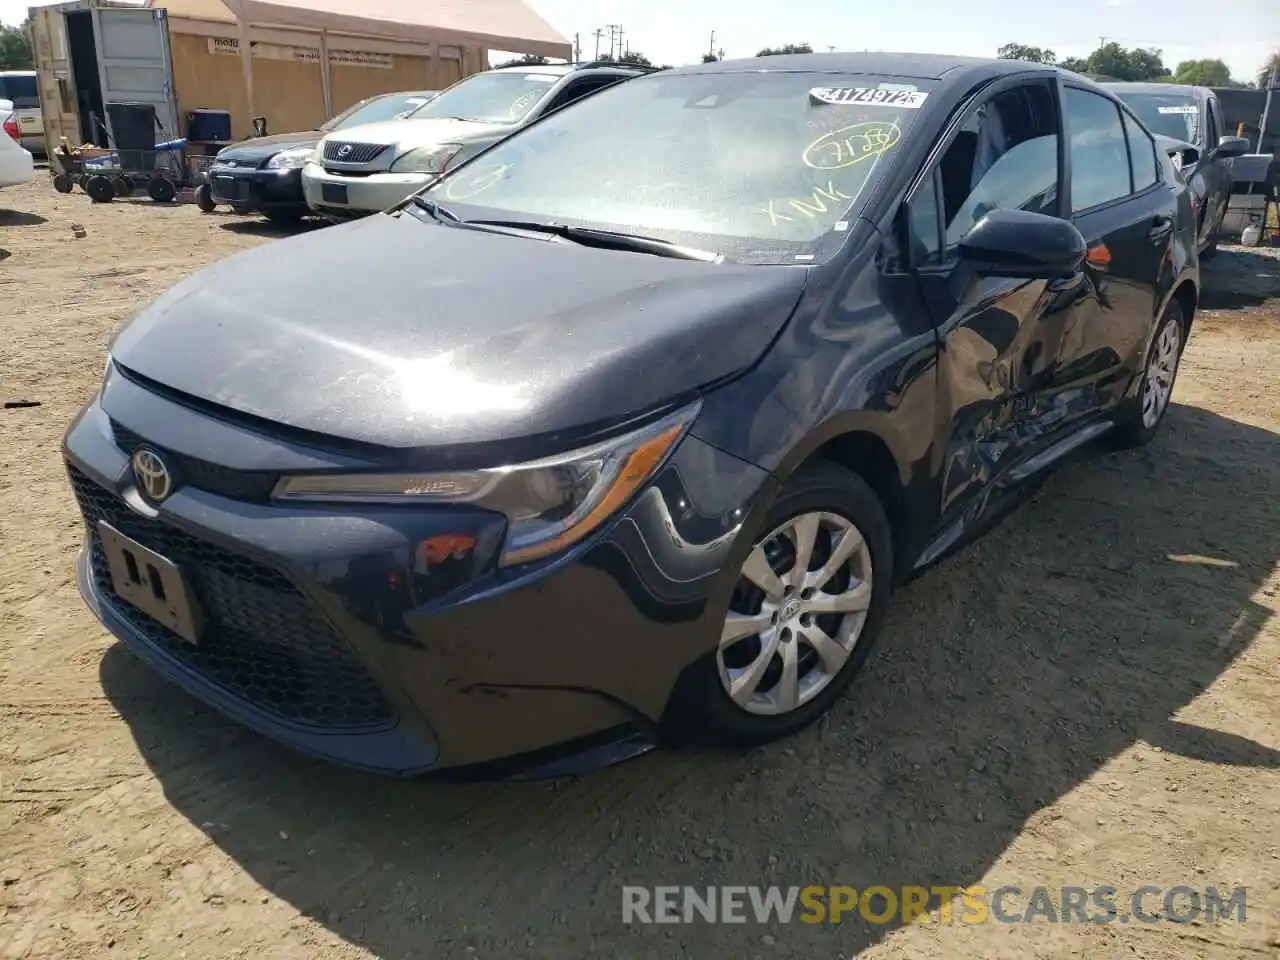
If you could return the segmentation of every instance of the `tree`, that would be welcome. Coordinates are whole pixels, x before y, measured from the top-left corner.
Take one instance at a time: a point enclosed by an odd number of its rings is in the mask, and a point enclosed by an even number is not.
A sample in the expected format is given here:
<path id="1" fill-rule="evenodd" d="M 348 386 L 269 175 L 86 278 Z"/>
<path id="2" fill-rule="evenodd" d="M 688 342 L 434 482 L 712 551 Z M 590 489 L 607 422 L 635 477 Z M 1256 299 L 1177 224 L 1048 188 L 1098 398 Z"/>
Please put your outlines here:
<path id="1" fill-rule="evenodd" d="M 720 58 L 715 54 L 707 52 L 703 54 L 701 60 L 702 63 L 711 63 L 718 62 Z"/>
<path id="2" fill-rule="evenodd" d="M 767 47 L 759 51 L 756 55 L 758 57 L 777 55 L 798 54 L 808 54 L 813 53 L 812 47 L 807 43 L 801 43 L 799 44 L 788 44 L 775 48 Z"/>
<path id="3" fill-rule="evenodd" d="M 1258 88 L 1264 90 L 1269 88 L 1273 75 L 1277 77 L 1277 82 L 1280 83 L 1280 49 L 1276 49 L 1267 59 L 1259 69 L 1256 78 Z"/>
<path id="4" fill-rule="evenodd" d="M 548 62 L 547 58 L 540 56 L 527 54 L 519 57 L 496 65 L 490 69 L 500 69 L 510 67 L 540 65 L 546 65 Z"/>
<path id="5" fill-rule="evenodd" d="M 1089 72 L 1089 67 L 1087 59 L 1076 57 L 1069 57 L 1060 62 L 1058 66 L 1070 71 L 1082 74 Z"/>
<path id="6" fill-rule="evenodd" d="M 1055 52 L 1051 49 L 1032 46 L 1016 43 L 1009 43 L 1000 47 L 997 52 L 998 58 L 1003 59 L 1016 60 L 1054 65 L 1057 59 Z"/>
<path id="7" fill-rule="evenodd" d="M 1115 42 L 1108 42 L 1092 52 L 1085 62 L 1086 69 L 1080 72 L 1103 75 L 1121 81 L 1158 81 L 1171 77 L 1171 73 L 1163 63 L 1161 50 L 1151 48 L 1139 48 L 1127 49 Z"/>
<path id="8" fill-rule="evenodd" d="M 1173 77 L 1175 82 L 1191 85 L 1213 87 L 1225 87 L 1233 85 L 1229 68 L 1221 59 L 1201 59 L 1180 62 L 1175 69 Z"/>
<path id="9" fill-rule="evenodd" d="M 639 52 L 629 50 L 616 59 L 618 63 L 625 63 L 634 64 L 647 67 L 653 66 L 652 62 L 646 56 Z"/>
<path id="10" fill-rule="evenodd" d="M 33 58 L 30 37 L 30 22 L 29 18 L 20 26 L 11 26 L 0 24 L 0 69 L 33 69 Z"/>

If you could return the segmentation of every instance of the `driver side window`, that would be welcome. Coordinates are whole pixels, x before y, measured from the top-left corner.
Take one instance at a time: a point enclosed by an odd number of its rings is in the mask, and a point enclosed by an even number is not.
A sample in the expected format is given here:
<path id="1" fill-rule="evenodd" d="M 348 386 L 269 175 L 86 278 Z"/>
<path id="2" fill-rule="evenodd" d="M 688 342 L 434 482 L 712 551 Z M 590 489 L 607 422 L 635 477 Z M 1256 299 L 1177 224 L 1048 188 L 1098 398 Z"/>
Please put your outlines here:
<path id="1" fill-rule="evenodd" d="M 971 111 L 938 164 L 938 174 L 915 200 L 909 217 L 916 265 L 941 264 L 951 259 L 962 237 L 992 209 L 1017 209 L 1058 216 L 1059 136 L 1055 98 L 1048 84 L 1037 83 L 1004 90 Z M 932 216 L 924 210 L 941 206 L 944 229 L 941 244 L 923 228 Z"/>

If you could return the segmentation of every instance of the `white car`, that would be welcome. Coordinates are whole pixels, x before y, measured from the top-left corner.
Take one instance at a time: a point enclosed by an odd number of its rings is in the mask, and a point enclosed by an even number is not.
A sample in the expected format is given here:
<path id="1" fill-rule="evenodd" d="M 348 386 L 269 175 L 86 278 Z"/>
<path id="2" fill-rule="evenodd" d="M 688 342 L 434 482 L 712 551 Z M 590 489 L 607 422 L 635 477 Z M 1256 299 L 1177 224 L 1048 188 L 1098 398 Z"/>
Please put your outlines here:
<path id="1" fill-rule="evenodd" d="M 34 167 L 32 155 L 21 146 L 17 115 L 11 100 L 0 100 L 0 125 L 4 129 L 0 136 L 0 187 L 12 186 L 28 182 L 34 178 Z"/>
<path id="2" fill-rule="evenodd" d="M 651 69 L 629 64 L 607 63 L 520 66 L 494 69 L 464 78 L 403 119 L 337 130 L 327 135 L 303 170 L 302 179 L 307 205 L 315 212 L 335 220 L 384 211 L 426 185 L 447 168 L 460 163 L 552 111 Z"/>
<path id="3" fill-rule="evenodd" d="M 38 97 L 37 76 L 34 70 L 0 71 L 0 100 L 8 100 L 12 102 L 20 132 L 19 142 L 27 150 L 43 155 L 47 153 L 40 102 Z"/>

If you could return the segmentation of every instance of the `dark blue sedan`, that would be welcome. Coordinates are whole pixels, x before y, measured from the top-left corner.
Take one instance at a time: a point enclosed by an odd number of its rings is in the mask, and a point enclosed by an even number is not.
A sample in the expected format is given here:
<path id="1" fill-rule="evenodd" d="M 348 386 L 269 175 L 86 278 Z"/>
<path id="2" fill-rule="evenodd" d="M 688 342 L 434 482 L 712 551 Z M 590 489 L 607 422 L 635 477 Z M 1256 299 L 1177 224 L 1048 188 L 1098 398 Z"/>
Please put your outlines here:
<path id="1" fill-rule="evenodd" d="M 1064 461 L 1100 439 L 1125 448 L 1147 443 L 1162 425 L 1198 301 L 1195 225 L 1185 184 L 1137 118 L 1110 91 L 1074 74 L 1035 64 L 917 55 L 831 54 L 720 62 L 644 75 L 549 115 L 471 159 L 387 213 L 240 253 L 190 277 L 142 311 L 113 341 L 102 390 L 69 427 L 63 450 L 87 531 L 77 570 L 84 598 L 112 632 L 166 676 L 239 721 L 307 752 L 368 769 L 407 775 L 454 766 L 548 772 L 619 759 L 657 743 L 757 744 L 793 733 L 824 714 L 864 664 L 882 628 L 892 590 L 991 526 Z"/>

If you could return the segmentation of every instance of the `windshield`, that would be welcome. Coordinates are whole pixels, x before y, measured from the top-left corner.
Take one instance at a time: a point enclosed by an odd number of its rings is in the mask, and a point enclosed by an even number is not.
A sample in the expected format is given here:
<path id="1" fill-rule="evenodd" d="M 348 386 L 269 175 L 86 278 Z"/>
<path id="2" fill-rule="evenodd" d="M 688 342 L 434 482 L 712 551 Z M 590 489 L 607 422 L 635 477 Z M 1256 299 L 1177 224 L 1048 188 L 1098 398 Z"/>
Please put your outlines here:
<path id="1" fill-rule="evenodd" d="M 820 260 L 826 238 L 840 240 L 869 186 L 883 174 L 905 135 L 909 135 L 928 93 L 928 82 L 811 72 L 656 74 L 622 83 L 556 113 L 503 142 L 437 183 L 428 194 L 448 206 L 484 205 L 479 217 L 552 221 L 629 232 L 715 250 L 742 262 L 770 263 Z"/>
<path id="2" fill-rule="evenodd" d="M 1119 97 L 1125 102 L 1151 132 L 1200 146 L 1201 133 L 1201 110 L 1194 99 L 1183 95 L 1119 93 Z"/>
<path id="3" fill-rule="evenodd" d="M 326 132 L 347 127 L 393 120 L 401 117 L 418 109 L 429 101 L 435 94 L 430 91 L 390 94 L 354 105 L 330 120 L 320 128 Z"/>
<path id="4" fill-rule="evenodd" d="M 413 119 L 432 118 L 452 118 L 507 125 L 519 122 L 539 103 L 562 77 L 554 74 L 538 73 L 527 73 L 517 70 L 502 71 L 476 74 L 454 85 L 411 115 Z"/>

